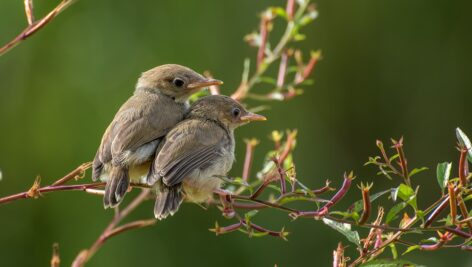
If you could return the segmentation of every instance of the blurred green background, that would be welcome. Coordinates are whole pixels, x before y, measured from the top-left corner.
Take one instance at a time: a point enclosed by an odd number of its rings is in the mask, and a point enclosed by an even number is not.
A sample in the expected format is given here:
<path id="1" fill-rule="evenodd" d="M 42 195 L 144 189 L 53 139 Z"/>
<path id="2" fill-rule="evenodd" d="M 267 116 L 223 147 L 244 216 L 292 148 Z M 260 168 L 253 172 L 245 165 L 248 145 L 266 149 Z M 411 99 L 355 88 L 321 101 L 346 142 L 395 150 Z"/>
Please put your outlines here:
<path id="1" fill-rule="evenodd" d="M 237 130 L 237 161 L 231 173 L 240 174 L 244 152 L 243 138 L 257 137 L 263 141 L 257 149 L 255 167 L 260 167 L 264 153 L 272 146 L 267 138 L 272 129 L 298 128 L 299 138 L 295 157 L 299 179 L 311 186 L 321 186 L 328 177 L 338 186 L 344 171 L 353 169 L 361 180 L 374 182 L 379 190 L 395 184 L 375 175 L 375 169 L 362 165 L 375 152 L 375 140 L 404 135 L 409 166 L 427 166 L 431 169 L 415 177 L 414 184 L 420 184 L 420 206 L 425 207 L 439 192 L 435 176 L 435 167 L 438 162 L 458 160 L 454 130 L 457 125 L 472 136 L 472 121 L 470 103 L 472 96 L 472 45 L 470 1 L 379 1 L 375 0 L 349 1 L 317 0 L 320 17 L 303 31 L 309 38 L 299 46 L 306 50 L 321 48 L 324 57 L 314 72 L 315 84 L 307 88 L 304 95 L 286 103 L 272 103 L 270 110 L 263 112 L 271 119 L 266 123 L 253 124 Z M 285 5 L 285 1 L 253 0 L 223 1 L 213 0 L 190 1 L 180 0 L 167 1 L 79 0 L 42 30 L 0 59 L 0 168 L 4 174 L 0 186 L 0 196 L 26 190 L 39 173 L 45 183 L 58 178 L 81 163 L 92 159 L 104 130 L 118 108 L 130 95 L 140 72 L 164 63 L 177 63 L 189 66 L 198 71 L 211 70 L 214 76 L 225 81 L 223 92 L 229 94 L 239 83 L 243 59 L 248 56 L 254 57 L 256 51 L 243 43 L 242 37 L 258 27 L 257 13 L 270 5 Z M 321 223 L 308 220 L 289 221 L 285 215 L 269 211 L 259 223 L 280 228 L 284 223 L 291 234 L 288 242 L 272 238 L 249 238 L 242 234 L 234 233 L 217 237 L 207 230 L 217 221 L 227 224 L 214 207 L 206 212 L 196 205 L 186 204 L 177 215 L 159 223 L 154 227 L 138 230 L 115 237 L 106 244 L 87 266 L 275 266 L 331 266 L 332 252 L 339 240 L 349 244 L 342 236 Z M 112 217 L 112 210 L 103 211 L 101 198 L 78 192 L 58 192 L 38 200 L 23 200 L 0 207 L 0 256 L 2 266 L 45 266 L 49 264 L 52 242 L 59 242 L 63 265 L 67 267 L 80 250 L 90 246 Z M 2 0 L 0 4 L 0 43 L 6 43 L 25 27 L 22 0 Z M 438 252 L 408 254 L 406 259 L 429 266 L 472 266 L 472 255 L 456 250 L 445 250 Z M 59 1 L 39 1 L 35 3 L 38 18 Z M 138 209 L 133 218 L 152 217 L 152 202 Z M 351 193 L 353 201 L 361 196 L 355 187 Z M 340 206 L 347 206 L 350 200 L 345 198 Z"/>

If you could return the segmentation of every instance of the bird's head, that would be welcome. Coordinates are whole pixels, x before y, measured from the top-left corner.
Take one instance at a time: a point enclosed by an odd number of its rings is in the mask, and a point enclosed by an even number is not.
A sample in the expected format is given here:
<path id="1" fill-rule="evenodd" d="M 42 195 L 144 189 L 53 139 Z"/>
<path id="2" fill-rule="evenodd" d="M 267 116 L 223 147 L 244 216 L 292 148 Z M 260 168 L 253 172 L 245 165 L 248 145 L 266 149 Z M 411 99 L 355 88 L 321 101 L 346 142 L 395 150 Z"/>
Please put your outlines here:
<path id="1" fill-rule="evenodd" d="M 230 129 L 234 129 L 251 121 L 265 121 L 267 117 L 247 111 L 239 102 L 227 96 L 219 95 L 213 95 L 209 96 L 203 97 L 193 103 L 189 110 L 188 117 L 198 117 L 218 121 Z"/>
<path id="2" fill-rule="evenodd" d="M 220 85 L 224 83 L 219 80 L 207 78 L 189 68 L 175 64 L 166 64 L 154 68 L 143 73 L 139 79 L 136 86 L 136 90 L 144 89 L 153 92 L 160 92 L 175 99 L 178 102 L 185 102 L 194 93 L 202 89 L 212 85 Z"/>

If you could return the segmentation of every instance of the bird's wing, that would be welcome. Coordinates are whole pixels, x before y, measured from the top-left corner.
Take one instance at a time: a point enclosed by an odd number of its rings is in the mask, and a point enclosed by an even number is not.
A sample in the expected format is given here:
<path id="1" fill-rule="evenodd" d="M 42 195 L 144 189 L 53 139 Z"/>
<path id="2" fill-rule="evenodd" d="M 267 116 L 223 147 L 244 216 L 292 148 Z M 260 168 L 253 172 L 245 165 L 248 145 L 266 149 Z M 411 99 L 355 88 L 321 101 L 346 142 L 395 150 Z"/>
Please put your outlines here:
<path id="1" fill-rule="evenodd" d="M 123 152 L 130 150 L 134 150 L 147 143 L 162 137 L 178 122 L 182 119 L 183 111 L 174 105 L 164 112 L 162 105 L 162 99 L 155 95 L 141 94 L 135 94 L 124 104 L 117 113 L 114 119 L 107 129 L 102 139 L 102 143 L 99 150 L 99 154 L 101 161 L 105 163 L 111 161 L 120 162 Z"/>
<path id="2" fill-rule="evenodd" d="M 228 142 L 226 135 L 225 130 L 211 122 L 205 122 L 198 120 L 188 120 L 179 124 L 166 136 L 164 144 L 153 164 L 153 173 L 158 174 L 166 186 L 173 186 L 179 184 L 189 173 L 198 168 L 202 168 L 212 163 L 221 154 L 221 146 Z"/>

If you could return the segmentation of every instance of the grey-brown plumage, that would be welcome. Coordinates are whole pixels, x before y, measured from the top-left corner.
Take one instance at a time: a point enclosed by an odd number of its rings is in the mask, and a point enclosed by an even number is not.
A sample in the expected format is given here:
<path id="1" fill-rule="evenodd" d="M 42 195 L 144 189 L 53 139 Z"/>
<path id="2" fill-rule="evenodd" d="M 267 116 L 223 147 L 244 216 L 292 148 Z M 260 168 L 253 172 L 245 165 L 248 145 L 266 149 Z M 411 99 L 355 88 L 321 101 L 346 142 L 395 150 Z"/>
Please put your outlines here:
<path id="1" fill-rule="evenodd" d="M 143 73 L 139 79 L 134 93 L 122 106 L 116 114 L 113 120 L 104 133 L 102 140 L 93 162 L 93 172 L 92 177 L 95 181 L 99 179 L 106 181 L 105 194 L 103 201 L 105 208 L 117 206 L 121 201 L 128 189 L 130 179 L 137 180 L 146 175 L 149 168 L 149 163 L 153 156 L 160 141 L 169 130 L 182 120 L 187 109 L 187 99 L 193 93 L 204 87 L 223 83 L 220 81 L 206 78 L 188 68 L 173 64 L 169 64 L 156 67 Z"/>
<path id="2" fill-rule="evenodd" d="M 266 120 L 263 116 L 248 112 L 237 102 L 227 96 L 206 96 L 195 102 L 190 108 L 185 120 L 176 125 L 168 134 L 158 148 L 159 152 L 154 161 L 147 179 L 148 184 L 152 185 L 156 183 L 159 191 L 156 198 L 154 213 L 157 219 L 162 219 L 174 214 L 178 210 L 184 195 L 187 200 L 195 202 L 202 202 L 211 197 L 213 191 L 221 186 L 221 180 L 218 176 L 225 176 L 232 166 L 234 159 L 234 129 L 241 125 L 253 120 Z"/>

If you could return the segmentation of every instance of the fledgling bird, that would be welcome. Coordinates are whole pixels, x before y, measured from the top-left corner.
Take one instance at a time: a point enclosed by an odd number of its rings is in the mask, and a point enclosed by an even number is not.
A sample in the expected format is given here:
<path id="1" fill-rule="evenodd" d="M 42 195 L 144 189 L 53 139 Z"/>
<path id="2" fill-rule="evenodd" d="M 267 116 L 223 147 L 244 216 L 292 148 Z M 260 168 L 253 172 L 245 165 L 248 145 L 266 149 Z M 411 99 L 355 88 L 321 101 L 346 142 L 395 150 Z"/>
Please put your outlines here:
<path id="1" fill-rule="evenodd" d="M 219 189 L 222 183 L 221 176 L 225 176 L 233 164 L 235 143 L 234 136 L 234 129 L 250 121 L 262 121 L 267 119 L 263 116 L 249 112 L 237 102 L 229 97 L 220 95 L 214 95 L 201 98 L 192 104 L 184 120 L 175 126 L 167 135 L 159 147 L 147 179 L 149 185 L 157 185 L 157 195 L 154 210 L 155 217 L 160 220 L 174 214 L 178 209 L 184 198 L 193 202 L 203 202 L 209 199 L 215 189 Z"/>
<path id="2" fill-rule="evenodd" d="M 188 100 L 189 96 L 201 89 L 213 85 L 221 85 L 221 81 L 207 78 L 186 67 L 174 64 L 169 64 L 156 67 L 143 73 L 138 80 L 134 94 L 123 104 L 106 130 L 102 138 L 100 145 L 93 162 L 93 172 L 92 177 L 94 181 L 100 179 L 106 182 L 105 193 L 103 201 L 105 208 L 118 206 L 128 189 L 130 179 L 139 181 L 141 177 L 145 178 L 149 170 L 150 163 L 156 151 L 157 146 L 168 131 L 184 118 L 184 114 L 188 108 Z"/>

